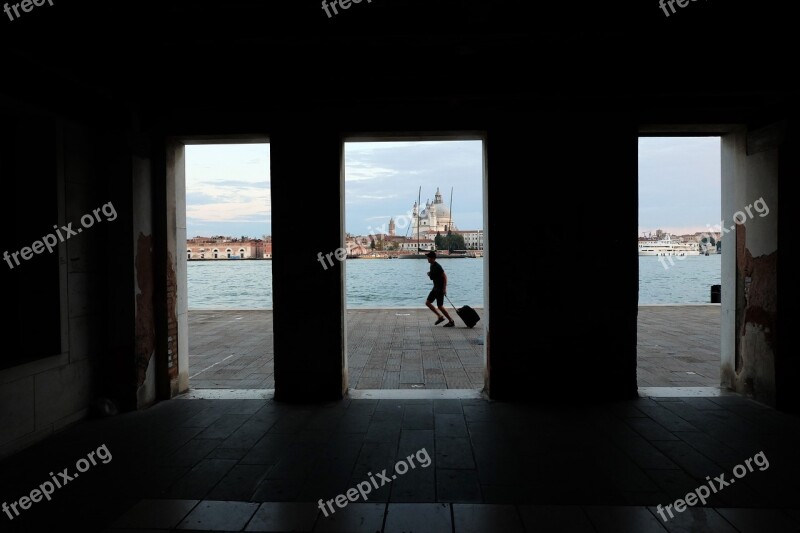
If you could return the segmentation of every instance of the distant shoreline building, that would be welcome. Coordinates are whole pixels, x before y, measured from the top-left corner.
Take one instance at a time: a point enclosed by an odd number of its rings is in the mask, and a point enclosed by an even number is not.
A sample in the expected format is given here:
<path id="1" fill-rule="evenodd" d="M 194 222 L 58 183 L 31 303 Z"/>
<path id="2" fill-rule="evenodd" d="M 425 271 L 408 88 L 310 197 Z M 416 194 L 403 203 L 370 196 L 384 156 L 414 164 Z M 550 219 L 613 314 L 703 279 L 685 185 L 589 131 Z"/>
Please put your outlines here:
<path id="1" fill-rule="evenodd" d="M 272 247 L 271 238 L 267 241 L 259 239 L 241 239 L 225 236 L 206 237 L 197 236 L 187 240 L 187 246 L 186 250 L 187 260 L 226 260 L 249 259 L 272 259 Z"/>
<path id="2" fill-rule="evenodd" d="M 465 231 L 461 231 L 455 232 L 461 234 L 464 239 L 467 250 L 484 250 L 484 234 L 483 230 L 467 230 Z"/>
<path id="3" fill-rule="evenodd" d="M 394 256 L 419 253 L 435 249 L 436 234 L 444 236 L 450 233 L 463 235 L 466 250 L 481 253 L 484 249 L 484 230 L 459 230 L 454 221 L 450 210 L 444 203 L 438 187 L 433 201 L 427 200 L 423 207 L 415 201 L 411 210 L 411 223 L 406 236 L 396 235 L 396 222 L 393 216 L 388 221 L 388 233 L 376 233 L 363 236 L 346 235 L 346 244 L 348 255 L 352 257 L 367 256 Z"/>

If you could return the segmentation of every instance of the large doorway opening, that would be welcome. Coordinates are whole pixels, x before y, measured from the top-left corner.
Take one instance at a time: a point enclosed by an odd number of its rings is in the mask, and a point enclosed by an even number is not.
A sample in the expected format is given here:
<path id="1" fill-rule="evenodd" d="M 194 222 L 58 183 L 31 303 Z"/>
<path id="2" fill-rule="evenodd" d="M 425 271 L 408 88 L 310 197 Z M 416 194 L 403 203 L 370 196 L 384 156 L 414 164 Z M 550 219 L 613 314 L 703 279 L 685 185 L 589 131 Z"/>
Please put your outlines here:
<path id="1" fill-rule="evenodd" d="M 721 136 L 639 137 L 639 232 L 637 243 L 639 258 L 639 304 L 637 346 L 637 377 L 639 387 L 720 388 L 721 378 L 721 287 L 727 281 L 722 278 L 723 248 L 734 246 L 735 241 L 722 221 Z"/>
<path id="2" fill-rule="evenodd" d="M 186 239 L 183 260 L 186 266 L 188 361 L 188 378 L 190 389 L 260 390 L 274 388 L 274 361 L 272 303 L 270 164 L 269 143 L 203 143 L 185 145 L 185 187 Z"/>
<path id="3" fill-rule="evenodd" d="M 348 139 L 344 146 L 346 322 L 346 359 L 349 387 L 356 390 L 395 389 L 422 390 L 483 390 L 486 375 L 485 326 L 488 320 L 487 251 L 485 200 L 484 142 L 480 137 L 452 138 L 379 139 Z M 434 286 L 444 282 L 428 277 L 433 261 L 443 269 L 447 282 L 441 302 Z M 471 328 L 462 315 L 464 305 L 474 309 L 481 319 Z M 425 305 L 433 290 L 433 310 Z M 427 259 L 429 252 L 435 252 L 436 258 Z"/>

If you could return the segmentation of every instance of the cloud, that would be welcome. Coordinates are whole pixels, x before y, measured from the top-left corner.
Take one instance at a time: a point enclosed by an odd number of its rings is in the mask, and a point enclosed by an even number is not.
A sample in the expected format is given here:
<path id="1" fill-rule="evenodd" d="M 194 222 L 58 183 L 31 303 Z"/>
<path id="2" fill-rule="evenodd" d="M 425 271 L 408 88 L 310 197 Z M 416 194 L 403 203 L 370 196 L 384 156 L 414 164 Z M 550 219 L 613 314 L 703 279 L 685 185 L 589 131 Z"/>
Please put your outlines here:
<path id="1" fill-rule="evenodd" d="M 208 183 L 201 185 L 195 185 L 190 190 L 187 185 L 187 195 L 196 195 L 209 203 L 208 200 L 214 200 L 210 203 L 239 203 L 253 201 L 253 200 L 270 203 L 270 189 L 266 187 L 251 187 L 236 185 L 220 186 L 215 183 Z"/>
<path id="2" fill-rule="evenodd" d="M 446 204 L 450 205 L 450 189 L 454 188 L 453 208 L 457 225 L 478 228 L 483 227 L 482 218 L 483 169 L 481 141 L 438 141 L 345 142 L 346 218 L 347 231 L 355 234 L 367 232 L 374 224 L 386 224 L 392 215 L 397 220 L 407 218 L 422 185 L 422 203 L 433 200 L 437 185 Z M 471 216 L 476 210 L 480 216 Z"/>
<path id="3" fill-rule="evenodd" d="M 370 227 L 388 223 L 389 218 L 407 217 L 422 185 L 422 203 L 432 198 L 438 185 L 449 207 L 451 186 L 455 188 L 453 206 L 457 225 L 471 229 L 482 227 L 483 166 L 481 141 L 437 141 L 345 142 L 346 230 L 355 233 L 364 232 Z M 270 230 L 252 229 L 252 220 L 258 228 L 268 225 L 271 210 L 269 162 L 270 158 L 268 145 L 187 146 L 187 222 L 206 233 L 239 233 L 262 234 Z M 302 161 L 297 161 L 298 174 L 302 172 Z"/>
<path id="4" fill-rule="evenodd" d="M 421 142 L 417 141 L 370 141 L 364 142 L 350 141 L 346 141 L 346 151 L 348 156 L 354 156 L 360 154 L 371 154 L 382 151 L 395 151 L 399 149 L 410 148 L 418 148 L 421 146 L 434 146 L 448 143 L 451 141 L 425 141 Z"/>
<path id="5" fill-rule="evenodd" d="M 232 180 L 226 180 L 220 179 L 218 180 L 210 180 L 199 182 L 198 185 L 205 185 L 220 188 L 232 188 L 255 189 L 270 188 L 270 181 L 254 181 Z"/>
<path id="6" fill-rule="evenodd" d="M 381 195 L 375 194 L 369 195 L 371 194 L 361 194 L 359 195 L 353 195 L 353 198 L 363 199 L 378 200 L 388 199 L 392 198 L 396 198 L 398 196 L 395 194 L 389 194 Z"/>
<path id="7" fill-rule="evenodd" d="M 187 145 L 186 152 L 187 231 L 207 234 L 261 235 L 270 231 L 271 214 L 269 144 Z"/>
<path id="8" fill-rule="evenodd" d="M 196 205 L 202 205 L 215 203 L 219 200 L 217 197 L 206 194 L 199 192 L 187 192 L 186 197 L 186 202 L 187 206 Z"/>
<path id="9" fill-rule="evenodd" d="M 389 177 L 398 174 L 396 170 L 389 168 L 377 166 L 363 161 L 348 161 L 345 166 L 345 179 L 347 182 L 366 181 Z"/>
<path id="10" fill-rule="evenodd" d="M 262 198 L 251 198 L 236 202 L 231 202 L 196 205 L 187 205 L 187 221 L 190 217 L 193 221 L 216 222 L 231 222 L 236 221 L 240 222 L 249 221 L 258 222 L 267 221 L 271 213 L 271 206 L 269 202 L 265 202 Z"/>

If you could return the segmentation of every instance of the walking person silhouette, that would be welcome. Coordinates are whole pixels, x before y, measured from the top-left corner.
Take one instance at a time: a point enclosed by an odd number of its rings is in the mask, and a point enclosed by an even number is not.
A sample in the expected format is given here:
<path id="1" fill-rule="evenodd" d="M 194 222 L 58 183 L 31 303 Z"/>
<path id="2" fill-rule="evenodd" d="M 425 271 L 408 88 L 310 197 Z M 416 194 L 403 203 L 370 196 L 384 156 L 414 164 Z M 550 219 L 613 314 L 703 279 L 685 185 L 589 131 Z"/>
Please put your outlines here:
<path id="1" fill-rule="evenodd" d="M 442 266 L 436 262 L 436 254 L 433 250 L 426 254 L 431 269 L 428 273 L 429 278 L 433 281 L 433 288 L 430 292 L 426 300 L 426 306 L 432 310 L 438 317 L 435 323 L 437 325 L 444 321 L 446 317 L 448 323 L 443 327 L 454 327 L 455 323 L 443 305 L 447 284 L 447 276 Z M 435 299 L 437 307 L 433 305 Z"/>

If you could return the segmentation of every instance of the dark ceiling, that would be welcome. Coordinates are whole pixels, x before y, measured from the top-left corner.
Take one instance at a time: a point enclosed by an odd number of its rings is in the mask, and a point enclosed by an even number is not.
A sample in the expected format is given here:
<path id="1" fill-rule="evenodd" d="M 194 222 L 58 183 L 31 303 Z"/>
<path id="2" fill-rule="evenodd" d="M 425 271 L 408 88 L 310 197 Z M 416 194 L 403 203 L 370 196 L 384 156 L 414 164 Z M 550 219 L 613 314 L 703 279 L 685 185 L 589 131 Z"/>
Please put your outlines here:
<path id="1" fill-rule="evenodd" d="M 24 100 L 32 98 L 52 107 L 78 102 L 101 106 L 103 102 L 152 110 L 185 108 L 238 110 L 314 101 L 341 105 L 399 101 L 435 102 L 491 99 L 605 102 L 620 106 L 647 101 L 651 107 L 678 105 L 759 105 L 772 102 L 780 105 L 793 95 L 797 26 L 782 2 L 738 2 L 731 0 L 685 0 L 688 5 L 666 18 L 657 0 L 616 1 L 406 0 L 364 0 L 328 19 L 319 0 L 217 1 L 163 0 L 150 2 L 54 0 L 13 21 L 2 21 L 4 61 L 2 93 Z"/>

